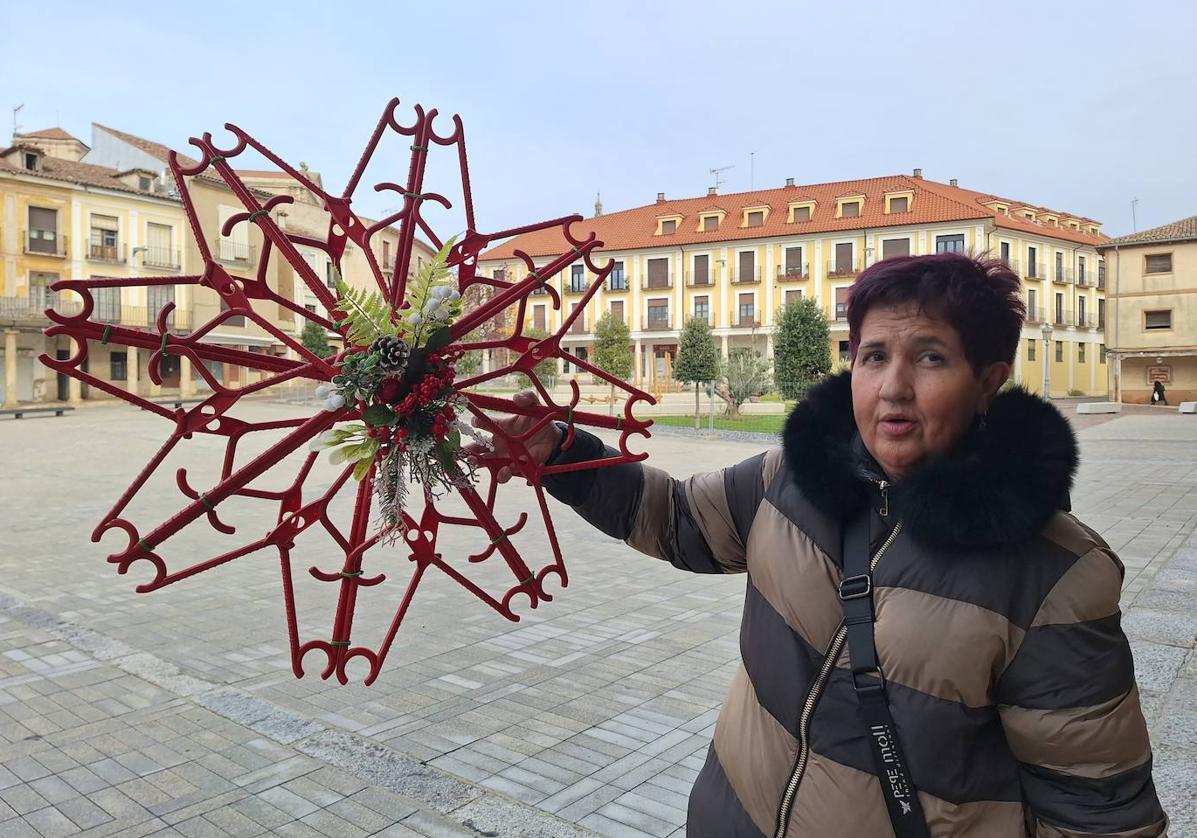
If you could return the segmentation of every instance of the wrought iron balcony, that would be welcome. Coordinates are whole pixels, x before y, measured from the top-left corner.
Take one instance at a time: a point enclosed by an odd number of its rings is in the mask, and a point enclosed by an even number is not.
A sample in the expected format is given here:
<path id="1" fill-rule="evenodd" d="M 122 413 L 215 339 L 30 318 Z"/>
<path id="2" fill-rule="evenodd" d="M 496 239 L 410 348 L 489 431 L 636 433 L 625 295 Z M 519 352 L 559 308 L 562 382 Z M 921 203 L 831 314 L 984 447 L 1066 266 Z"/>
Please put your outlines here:
<path id="1" fill-rule="evenodd" d="M 246 242 L 239 242 L 221 237 L 217 237 L 214 242 L 215 257 L 225 263 L 248 263 L 252 261 L 254 256 L 254 246 Z"/>
<path id="2" fill-rule="evenodd" d="M 1071 326 L 1076 324 L 1073 312 L 1065 310 L 1056 310 L 1052 312 L 1052 324 L 1056 326 Z"/>
<path id="3" fill-rule="evenodd" d="M 155 328 L 160 307 L 135 306 L 119 304 L 114 305 L 109 301 L 97 300 L 91 318 L 96 321 L 135 328 Z M 176 331 L 192 329 L 192 311 L 176 309 L 171 312 L 167 322 L 168 329 Z"/>
<path id="4" fill-rule="evenodd" d="M 1056 284 L 1069 284 L 1072 280 L 1072 272 L 1070 268 L 1064 267 L 1057 267 L 1053 273 L 1053 282 Z"/>
<path id="5" fill-rule="evenodd" d="M 691 287 L 710 287 L 714 285 L 713 279 L 709 269 L 706 274 L 700 277 L 692 275 L 688 275 L 686 284 Z"/>
<path id="6" fill-rule="evenodd" d="M 854 275 L 860 272 L 861 268 L 860 262 L 855 259 L 849 262 L 832 260 L 826 263 L 826 268 L 827 276 L 849 276 Z"/>
<path id="7" fill-rule="evenodd" d="M 663 279 L 659 278 L 655 279 L 643 279 L 641 286 L 642 290 L 663 290 L 673 288 L 673 277 L 670 275 Z"/>
<path id="8" fill-rule="evenodd" d="M 761 324 L 758 315 L 754 314 L 737 316 L 732 325 L 739 328 L 758 328 Z"/>
<path id="9" fill-rule="evenodd" d="M 798 265 L 793 265 L 777 266 L 776 276 L 779 282 L 794 281 L 800 281 L 809 279 L 809 262 Z"/>
<path id="10" fill-rule="evenodd" d="M 1028 262 L 1026 266 L 1026 271 L 1024 274 L 1025 279 L 1038 280 L 1046 279 L 1046 263 L 1042 262 Z"/>
<path id="11" fill-rule="evenodd" d="M 141 252 L 141 263 L 143 267 L 171 270 L 179 270 L 181 266 L 181 251 L 167 248 L 158 248 L 150 247 Z"/>
<path id="12" fill-rule="evenodd" d="M 122 264 L 126 262 L 126 247 L 123 243 L 107 244 L 95 239 L 90 239 L 88 245 L 87 258 L 91 261 L 97 261 L 109 263 Z"/>
<path id="13" fill-rule="evenodd" d="M 622 272 L 617 274 L 613 272 L 608 276 L 606 283 L 605 290 L 609 292 L 626 292 L 628 289 L 628 283 L 626 275 Z"/>
<path id="14" fill-rule="evenodd" d="M 1044 309 L 1036 307 L 1037 308 L 1028 308 L 1026 320 L 1029 323 L 1034 323 L 1036 324 L 1044 322 L 1045 317 L 1045 313 Z"/>
<path id="15" fill-rule="evenodd" d="M 642 322 L 642 329 L 646 331 L 667 331 L 672 329 L 671 320 L 667 317 L 646 317 Z"/>
<path id="16" fill-rule="evenodd" d="M 28 255 L 61 258 L 65 258 L 68 251 L 68 237 L 64 235 L 59 235 L 53 230 L 32 229 L 24 232 L 22 237 L 24 241 L 24 253 Z"/>
<path id="17" fill-rule="evenodd" d="M 733 280 L 735 284 L 755 284 L 761 282 L 761 271 L 760 267 L 755 267 L 747 271 L 738 269 Z"/>
<path id="18" fill-rule="evenodd" d="M 44 313 L 46 309 L 51 308 L 64 315 L 77 315 L 82 309 L 82 302 L 72 294 L 63 294 L 61 298 L 54 292 L 34 293 L 28 297 L 0 297 L 0 323 L 19 325 L 26 324 L 42 327 L 50 322 Z"/>

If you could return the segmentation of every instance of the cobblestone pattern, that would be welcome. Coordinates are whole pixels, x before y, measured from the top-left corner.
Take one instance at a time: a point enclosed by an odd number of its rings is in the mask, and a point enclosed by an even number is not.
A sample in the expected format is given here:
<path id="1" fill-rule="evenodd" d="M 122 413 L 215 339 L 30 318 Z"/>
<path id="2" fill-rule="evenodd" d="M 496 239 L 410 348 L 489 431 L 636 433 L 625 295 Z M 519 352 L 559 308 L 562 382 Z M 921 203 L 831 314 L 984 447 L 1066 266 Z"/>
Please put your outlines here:
<path id="1" fill-rule="evenodd" d="M 162 439 L 160 420 L 117 408 L 4 425 L 0 430 L 0 462 L 9 524 L 0 589 L 0 834 L 380 835 L 681 836 L 689 788 L 701 765 L 716 715 L 736 662 L 744 579 L 684 575 L 597 533 L 560 506 L 555 515 L 572 577 L 569 589 L 515 623 L 507 623 L 440 578 L 422 589 L 381 679 L 371 688 L 320 681 L 316 671 L 296 681 L 287 660 L 276 557 L 255 555 L 146 596 L 131 592 L 146 570 L 135 566 L 122 578 L 103 559 L 116 542 L 89 543 L 90 527 Z M 1074 502 L 1078 514 L 1106 536 L 1128 565 L 1124 601 L 1145 702 L 1157 742 L 1157 781 L 1176 824 L 1192 824 L 1197 743 L 1191 739 L 1197 668 L 1193 652 L 1197 546 L 1189 541 L 1197 516 L 1197 421 L 1159 414 L 1095 423 L 1081 431 L 1084 461 Z M 733 463 L 762 449 L 762 443 L 702 442 L 662 435 L 647 443 L 654 463 L 680 476 Z M 301 630 L 311 637 L 328 630 L 332 601 L 327 592 L 306 590 L 299 596 Z M 252 534 L 269 527 L 270 509 L 246 507 L 236 524 Z M 168 483 L 144 508 L 164 518 L 176 493 Z M 387 607 L 363 603 L 361 626 L 382 626 Z M 258 403 L 249 408 L 262 418 L 284 417 L 294 408 Z M 176 549 L 197 550 L 214 537 L 188 534 Z M 319 547 L 297 557 L 296 566 L 322 565 Z M 196 445 L 212 457 L 219 441 L 199 438 Z M 478 579 L 497 585 L 497 570 L 482 567 Z M 204 463 L 188 463 L 201 486 Z M 390 558 L 390 572 L 402 575 L 403 562 Z"/>

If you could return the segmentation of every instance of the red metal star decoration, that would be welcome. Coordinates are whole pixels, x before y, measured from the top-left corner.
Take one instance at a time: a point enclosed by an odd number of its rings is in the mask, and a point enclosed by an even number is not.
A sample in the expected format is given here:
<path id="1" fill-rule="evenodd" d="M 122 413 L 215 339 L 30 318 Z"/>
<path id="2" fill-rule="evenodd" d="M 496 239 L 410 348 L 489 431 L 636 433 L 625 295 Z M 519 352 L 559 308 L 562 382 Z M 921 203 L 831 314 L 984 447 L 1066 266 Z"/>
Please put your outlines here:
<path id="1" fill-rule="evenodd" d="M 201 156 L 193 166 L 172 151 L 168 163 L 204 266 L 200 275 L 67 280 L 52 287 L 73 292 L 83 300 L 78 313 L 45 312 L 54 323 L 44 334 L 68 336 L 74 341 L 75 353 L 63 361 L 43 355 L 42 364 L 162 417 L 173 426 L 169 436 L 92 532 L 93 543 L 115 528 L 127 534 L 127 545 L 107 558 L 123 575 L 137 562 L 149 563 L 155 575 L 135 590 L 149 592 L 262 550 L 278 551 L 293 672 L 302 678 L 306 653 L 319 648 L 327 660 L 320 677 L 347 682 L 346 664 L 356 657 L 366 660 L 366 685 L 376 680 L 426 570 L 437 568 L 506 619 L 518 622 L 512 600 L 522 594 L 532 608 L 553 598 L 545 583 L 552 576 L 562 588 L 569 581 L 541 482 L 549 474 L 645 459 L 627 447 L 631 434 L 647 437 L 649 423 L 633 417 L 633 405 L 653 398 L 562 348 L 561 341 L 613 268 L 594 262 L 602 241 L 573 234 L 577 214 L 487 234 L 476 229 L 462 122 L 455 114 L 447 137 L 435 131 L 437 111 L 415 106 L 411 125 L 397 119 L 398 98 L 386 106 L 342 195 L 334 197 L 234 124 L 224 126 L 237 138 L 232 148 L 218 148 L 209 133 L 189 140 Z M 326 285 L 295 247 L 301 245 L 322 250 L 339 269 L 348 242 L 362 249 L 379 292 L 396 311 L 406 309 L 409 270 L 417 230 L 439 250 L 445 241 L 425 218 L 423 207 L 431 202 L 450 208 L 450 200 L 424 188 L 428 157 L 441 148 L 457 155 L 466 231 L 449 250 L 449 262 L 464 300 L 484 290 L 484 301 L 463 312 L 451 327 L 450 351 L 507 350 L 508 364 L 453 382 L 476 426 L 503 441 L 507 455 L 483 455 L 475 480 L 456 488 L 470 514 L 450 514 L 432 492 L 422 492 L 419 515 L 403 510 L 403 538 L 393 547 L 385 547 L 385 533 L 370 524 L 375 467 L 356 484 L 348 463 L 325 491 L 306 489 L 317 452 L 301 453 L 308 443 L 338 423 L 362 418 L 360 403 L 277 421 L 249 421 L 235 416 L 242 398 L 290 381 L 330 382 L 346 354 L 364 349 L 347 341 L 344 353 L 322 359 L 254 307 L 279 305 L 327 329 L 348 333 L 337 292 Z M 97 342 L 149 351 L 148 374 L 153 383 L 162 384 L 161 365 L 167 354 L 188 357 L 212 394 L 190 409 L 162 405 L 87 372 L 88 349 Z M 169 286 L 213 288 L 221 297 L 223 310 L 187 335 L 171 331 L 173 301 L 158 310 L 152 329 L 131 328 L 94 319 L 94 289 Z M 219 480 L 200 492 L 181 467 L 174 476 L 182 506 L 168 519 L 142 527 L 125 517 L 131 503 L 175 448 L 204 435 L 225 438 Z M 256 225 L 264 239 L 255 276 L 237 275 L 214 257 L 197 215 L 189 177 L 218 177 L 245 207 L 223 225 L 223 236 L 240 224 Z M 278 194 L 262 203 L 229 162 L 249 148 L 259 153 L 318 197 L 329 217 L 327 237 L 317 238 L 281 228 L 270 211 L 294 198 Z M 312 579 L 340 586 L 329 637 L 300 638 L 292 560 L 310 529 L 322 528 L 342 555 L 338 570 L 307 569 Z M 205 524 L 223 536 L 237 536 L 220 514 L 249 498 L 277 505 L 277 521 L 265 535 L 191 564 L 170 562 L 170 541 L 189 526 Z M 351 208 L 352 197 L 381 141 L 392 133 L 411 140 L 406 184 L 379 183 L 373 188 L 401 193 L 403 206 L 378 222 L 364 222 Z M 527 441 L 551 421 L 565 422 L 567 447 L 578 425 L 618 432 L 617 456 L 548 467 L 529 457 Z M 557 403 L 533 371 L 539 363 L 560 357 L 621 391 L 625 400 L 617 416 L 577 410 L 581 391 L 572 380 L 568 403 Z M 504 466 L 528 482 L 551 548 L 551 560 L 538 564 L 521 553 L 512 539 L 530 520 L 527 511 L 505 524 L 496 511 L 497 473 Z M 479 275 L 477 258 L 493 243 L 547 227 L 561 231 L 562 254 L 537 269 L 529 255 L 516 251 L 526 270 L 520 280 Z M 546 280 L 580 259 L 595 278 L 553 335 L 527 336 L 523 327 L 529 295 L 542 288 L 559 310 L 563 300 Z M 353 641 L 357 595 L 405 569 L 411 574 L 381 642 L 373 648 Z M 244 351 L 210 340 L 213 330 L 237 316 L 254 322 L 290 351 L 287 357 Z M 265 273 L 273 249 L 286 261 L 331 315 L 312 312 L 269 287 Z M 477 390 L 483 383 L 513 374 L 525 377 L 543 403 L 528 408 Z M 506 591 L 493 595 L 469 577 L 470 566 L 498 558 L 508 567 L 512 581 Z M 388 278 L 371 249 L 372 236 L 397 224 L 399 242 L 393 277 Z M 442 555 L 437 539 L 448 527 L 474 536 L 481 548 L 463 561 Z M 214 375 L 204 362 L 234 365 L 261 375 L 260 380 L 231 387 Z M 262 487 L 261 479 L 284 468 L 284 460 L 298 452 L 303 462 L 283 490 Z M 514 325 L 509 333 L 477 340 L 470 333 L 499 316 Z M 283 436 L 257 455 L 238 457 L 238 446 L 251 447 L 255 435 L 272 431 Z M 509 434 L 492 414 L 521 415 L 535 420 L 524 433 Z M 355 493 L 350 519 L 338 524 L 334 502 L 343 493 Z"/>

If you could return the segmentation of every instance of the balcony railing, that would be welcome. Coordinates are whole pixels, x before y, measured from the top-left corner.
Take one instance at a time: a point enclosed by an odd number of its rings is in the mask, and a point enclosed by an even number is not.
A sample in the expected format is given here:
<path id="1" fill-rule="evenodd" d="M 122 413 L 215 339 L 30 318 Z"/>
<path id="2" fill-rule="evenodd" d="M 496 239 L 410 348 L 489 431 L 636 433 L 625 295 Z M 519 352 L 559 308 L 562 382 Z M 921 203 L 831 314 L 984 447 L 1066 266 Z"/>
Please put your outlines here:
<path id="1" fill-rule="evenodd" d="M 1097 328 L 1098 324 L 1096 315 L 1087 311 L 1085 314 L 1077 314 L 1076 325 L 1081 328 Z"/>
<path id="2" fill-rule="evenodd" d="M 626 275 L 622 273 L 618 274 L 612 273 L 607 279 L 605 290 L 612 292 L 623 292 L 628 290 L 628 284 Z"/>
<path id="3" fill-rule="evenodd" d="M 1025 278 L 1035 280 L 1041 280 L 1046 278 L 1046 263 L 1042 262 L 1028 262 L 1026 268 Z"/>
<path id="4" fill-rule="evenodd" d="M 155 248 L 151 247 L 143 251 L 141 255 L 142 261 L 142 266 L 151 268 L 173 270 L 181 269 L 181 251 L 167 248 Z"/>
<path id="5" fill-rule="evenodd" d="M 26 297 L 0 297 L 0 322 L 36 323 L 43 324 L 49 322 L 43 311 L 50 308 L 61 314 L 69 316 L 80 314 L 83 307 L 82 302 L 69 293 L 42 292 Z M 114 305 L 107 301 L 96 299 L 91 317 L 92 321 L 136 328 L 152 328 L 156 326 L 159 309 L 139 306 Z M 177 331 L 188 331 L 192 328 L 193 318 L 191 311 L 175 309 L 168 319 L 168 328 Z"/>
<path id="6" fill-rule="evenodd" d="M 711 272 L 709 270 L 706 274 L 700 277 L 699 276 L 689 275 L 687 278 L 687 285 L 691 287 L 710 287 L 714 284 Z"/>
<path id="7" fill-rule="evenodd" d="M 1056 326 L 1070 326 L 1075 325 L 1075 320 L 1072 312 L 1065 310 L 1053 310 L 1051 323 Z"/>
<path id="8" fill-rule="evenodd" d="M 247 263 L 252 261 L 254 253 L 254 247 L 251 243 L 234 241 L 219 236 L 214 242 L 216 258 L 223 262 L 234 263 Z"/>
<path id="9" fill-rule="evenodd" d="M 854 275 L 860 272 L 861 268 L 859 261 L 853 260 L 850 262 L 828 261 L 826 264 L 826 271 L 828 276 L 847 276 Z"/>
<path id="10" fill-rule="evenodd" d="M 1026 321 L 1029 323 L 1040 323 L 1044 322 L 1045 316 L 1045 311 L 1041 308 L 1028 308 Z"/>
<path id="11" fill-rule="evenodd" d="M 758 328 L 761 324 L 759 318 L 755 313 L 750 315 L 741 315 L 736 317 L 732 325 L 739 328 Z"/>
<path id="12" fill-rule="evenodd" d="M 1099 266 L 1097 278 L 1097 288 L 1100 290 L 1104 290 L 1106 286 L 1106 273 L 1104 265 L 1103 266 Z"/>
<path id="13" fill-rule="evenodd" d="M 673 288 L 673 278 L 670 274 L 668 277 L 653 279 L 645 278 L 642 282 L 641 286 L 642 290 L 663 290 Z"/>
<path id="14" fill-rule="evenodd" d="M 1093 279 L 1091 274 L 1087 272 L 1078 271 L 1076 278 L 1076 285 L 1079 287 L 1090 287 L 1093 283 Z"/>
<path id="15" fill-rule="evenodd" d="M 1016 258 L 1007 258 L 1003 259 L 999 257 L 999 261 L 1015 273 L 1020 273 L 1020 261 Z"/>
<path id="16" fill-rule="evenodd" d="M 93 239 L 89 241 L 87 258 L 92 261 L 122 264 L 126 262 L 126 247 L 123 243 L 107 244 Z"/>
<path id="17" fill-rule="evenodd" d="M 671 322 L 668 317 L 646 317 L 642 322 L 642 329 L 648 331 L 666 331 L 672 329 Z"/>
<path id="18" fill-rule="evenodd" d="M 737 284 L 755 284 L 761 281 L 761 267 L 755 267 L 748 270 L 737 269 L 733 282 Z"/>
<path id="19" fill-rule="evenodd" d="M 63 258 L 67 255 L 68 237 L 64 235 L 59 235 L 53 230 L 35 230 L 25 231 L 23 235 L 24 243 L 24 254 L 29 255 Z"/>
<path id="20" fill-rule="evenodd" d="M 1057 267 L 1053 272 L 1053 282 L 1056 284 L 1069 284 L 1072 280 L 1072 273 L 1071 269 Z"/>
<path id="21" fill-rule="evenodd" d="M 98 322 L 109 323 L 137 328 L 152 328 L 156 326 L 159 309 L 142 306 L 118 305 L 105 304 L 98 300 L 92 314 L 92 319 Z M 175 308 L 171 313 L 167 321 L 168 328 L 172 330 L 190 330 L 192 326 L 192 312 Z"/>
<path id="22" fill-rule="evenodd" d="M 834 320 L 839 321 L 845 321 L 847 318 L 847 303 L 835 303 Z"/>
<path id="23" fill-rule="evenodd" d="M 380 260 L 381 270 L 389 272 L 393 272 L 395 268 L 395 259 L 393 255 L 388 253 L 383 255 L 383 256 Z"/>
<path id="24" fill-rule="evenodd" d="M 781 265 L 777 266 L 776 276 L 778 281 L 800 281 L 809 279 L 809 262 L 798 265 Z"/>
<path id="25" fill-rule="evenodd" d="M 568 333 L 573 334 L 586 334 L 587 331 L 584 317 L 580 317 L 568 328 Z"/>
<path id="26" fill-rule="evenodd" d="M 585 293 L 589 287 L 589 283 L 583 281 L 579 283 L 571 280 L 566 290 L 567 293 L 576 295 Z"/>

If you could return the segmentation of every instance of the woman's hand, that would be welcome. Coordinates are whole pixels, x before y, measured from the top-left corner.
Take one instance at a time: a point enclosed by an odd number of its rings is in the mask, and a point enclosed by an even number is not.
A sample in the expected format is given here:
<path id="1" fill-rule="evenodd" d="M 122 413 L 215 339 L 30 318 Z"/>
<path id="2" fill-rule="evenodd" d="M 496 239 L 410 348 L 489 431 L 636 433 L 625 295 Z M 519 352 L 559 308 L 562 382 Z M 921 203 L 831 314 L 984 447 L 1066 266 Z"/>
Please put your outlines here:
<path id="1" fill-rule="evenodd" d="M 553 453 L 561 439 L 561 432 L 554 422 L 550 422 L 523 443 L 530 457 L 535 465 L 543 465 Z M 493 420 L 507 434 L 513 437 L 517 437 L 525 433 L 540 420 L 531 416 L 514 415 Z M 526 390 L 515 394 L 511 399 L 517 407 L 532 407 L 538 404 L 537 394 L 532 390 Z M 492 440 L 493 454 L 506 457 L 511 455 L 502 437 L 495 435 Z M 513 473 L 511 467 L 505 465 L 498 470 L 497 475 L 498 482 L 504 483 L 511 479 Z M 481 454 L 476 447 L 471 449 Z"/>

